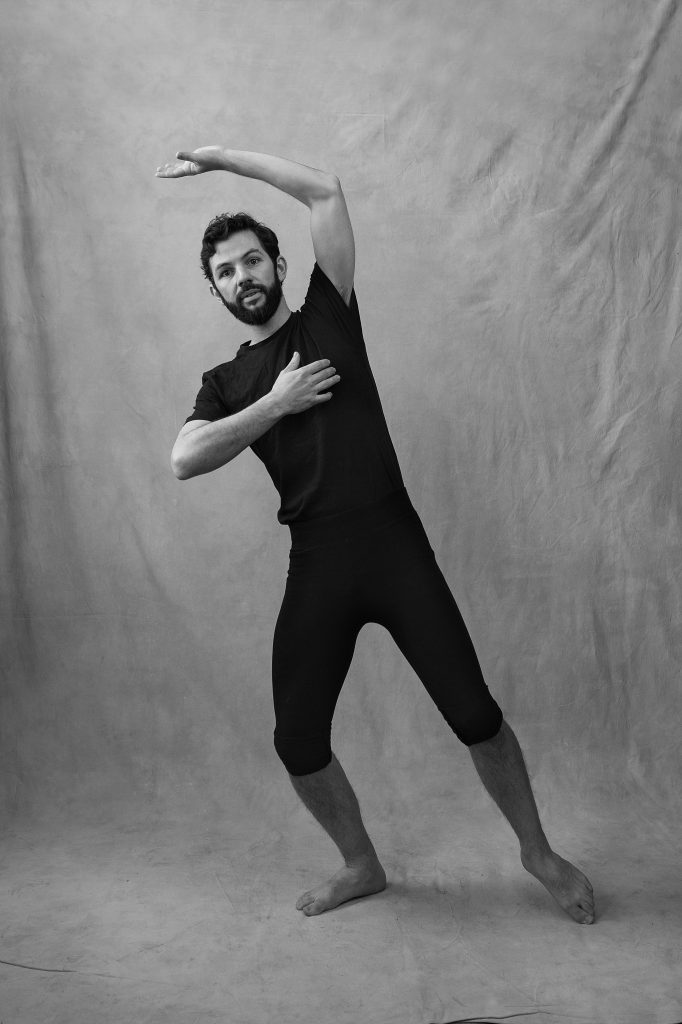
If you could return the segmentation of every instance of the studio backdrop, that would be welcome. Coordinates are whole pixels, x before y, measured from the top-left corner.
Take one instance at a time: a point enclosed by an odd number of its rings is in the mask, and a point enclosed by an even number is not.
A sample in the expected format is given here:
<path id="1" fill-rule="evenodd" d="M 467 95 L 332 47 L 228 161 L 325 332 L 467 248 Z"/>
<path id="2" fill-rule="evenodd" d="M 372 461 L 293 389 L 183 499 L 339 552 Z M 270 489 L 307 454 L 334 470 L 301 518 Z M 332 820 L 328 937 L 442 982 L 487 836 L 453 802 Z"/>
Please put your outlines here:
<path id="1" fill-rule="evenodd" d="M 676 2 L 444 2 L 142 2 L 31 1 L 3 13 L 1 317 L 3 677 L 0 787 L 6 815 L 107 816 L 129 808 L 284 821 L 286 780 L 272 745 L 270 642 L 287 572 L 288 531 L 276 524 L 277 495 L 261 464 L 249 450 L 219 472 L 181 483 L 173 477 L 168 456 L 207 369 L 231 358 L 248 335 L 210 295 L 198 264 L 202 232 L 214 213 L 245 209 L 275 228 L 289 265 L 285 294 L 292 309 L 303 300 L 313 263 L 306 208 L 261 183 L 216 173 L 172 182 L 153 173 L 179 149 L 215 144 L 282 155 L 338 174 L 346 194 L 357 243 L 356 291 L 370 357 L 407 485 L 473 637 L 489 687 L 520 735 L 543 805 L 551 792 L 602 799 L 605 814 L 629 793 L 679 812 L 680 745 L 682 340 L 680 335 L 681 17 Z M 335 722 L 334 745 L 361 793 L 381 784 L 387 813 L 440 779 L 458 745 L 384 630 L 371 625 L 363 630 Z"/>

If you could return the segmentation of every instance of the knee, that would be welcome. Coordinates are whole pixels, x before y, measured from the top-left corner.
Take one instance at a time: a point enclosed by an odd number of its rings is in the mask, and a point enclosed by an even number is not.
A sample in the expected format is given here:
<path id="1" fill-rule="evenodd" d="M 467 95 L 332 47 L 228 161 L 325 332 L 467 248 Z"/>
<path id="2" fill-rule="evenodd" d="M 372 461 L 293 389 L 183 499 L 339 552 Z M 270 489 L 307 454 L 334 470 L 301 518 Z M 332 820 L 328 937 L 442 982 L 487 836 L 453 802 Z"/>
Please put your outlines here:
<path id="1" fill-rule="evenodd" d="M 448 723 L 462 743 L 469 747 L 494 738 L 499 732 L 503 723 L 503 713 L 496 703 L 491 697 L 491 704 L 485 704 L 473 709 L 468 709 L 466 713 L 462 714 L 461 710 L 455 715 L 450 713 L 448 709 L 444 709 L 442 712 Z"/>
<path id="2" fill-rule="evenodd" d="M 331 762 L 332 754 L 329 734 L 309 737 L 291 736 L 283 736 L 275 729 L 274 738 L 275 750 L 290 775 L 297 776 L 307 775 L 322 770 Z"/>

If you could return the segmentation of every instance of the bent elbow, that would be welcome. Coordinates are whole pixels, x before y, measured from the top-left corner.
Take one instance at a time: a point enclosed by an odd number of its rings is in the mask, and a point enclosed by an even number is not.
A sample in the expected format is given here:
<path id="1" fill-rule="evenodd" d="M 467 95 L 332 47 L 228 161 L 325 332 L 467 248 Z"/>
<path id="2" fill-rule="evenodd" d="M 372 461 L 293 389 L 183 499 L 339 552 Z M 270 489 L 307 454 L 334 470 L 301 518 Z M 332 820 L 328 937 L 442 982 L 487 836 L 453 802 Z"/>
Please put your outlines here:
<path id="1" fill-rule="evenodd" d="M 194 475 L 191 470 L 186 460 L 179 454 L 174 451 L 171 455 L 171 469 L 175 476 L 179 480 L 185 480 L 189 479 Z"/>
<path id="2" fill-rule="evenodd" d="M 342 193 L 340 179 L 334 174 L 324 171 L 320 171 L 319 176 L 310 192 L 309 199 L 307 200 L 309 205 L 314 202 L 325 202 Z"/>

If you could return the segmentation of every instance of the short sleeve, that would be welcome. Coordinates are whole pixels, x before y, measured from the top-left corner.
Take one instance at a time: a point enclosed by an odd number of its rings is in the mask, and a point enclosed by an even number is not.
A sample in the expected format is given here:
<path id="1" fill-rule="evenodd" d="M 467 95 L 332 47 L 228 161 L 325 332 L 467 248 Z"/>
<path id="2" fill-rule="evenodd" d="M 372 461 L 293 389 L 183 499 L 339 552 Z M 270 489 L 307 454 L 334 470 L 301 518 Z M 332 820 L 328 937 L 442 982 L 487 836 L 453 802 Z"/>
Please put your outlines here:
<path id="1" fill-rule="evenodd" d="M 195 420 L 215 421 L 230 414 L 220 394 L 213 376 L 210 372 L 205 372 L 202 376 L 202 385 L 196 397 L 194 410 L 190 416 L 186 419 L 185 423 Z"/>
<path id="2" fill-rule="evenodd" d="M 303 318 L 318 319 L 335 323 L 343 332 L 363 344 L 361 321 L 355 291 L 352 290 L 348 305 L 335 286 L 317 263 L 315 263 L 301 313 Z"/>

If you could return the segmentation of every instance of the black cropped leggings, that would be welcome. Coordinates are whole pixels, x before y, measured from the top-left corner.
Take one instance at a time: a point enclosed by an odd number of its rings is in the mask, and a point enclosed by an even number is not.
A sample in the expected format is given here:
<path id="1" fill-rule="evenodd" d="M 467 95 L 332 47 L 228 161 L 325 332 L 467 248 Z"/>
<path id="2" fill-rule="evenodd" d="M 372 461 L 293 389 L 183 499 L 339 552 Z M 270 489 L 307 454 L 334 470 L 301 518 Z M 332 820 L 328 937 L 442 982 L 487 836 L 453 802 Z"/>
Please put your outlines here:
<path id="1" fill-rule="evenodd" d="M 350 665 L 359 630 L 368 622 L 380 623 L 388 630 L 456 735 L 468 746 L 493 737 L 502 725 L 502 712 L 488 691 L 470 638 L 455 601 L 440 570 L 420 520 L 404 488 L 374 504 L 345 513 L 291 525 L 292 547 L 285 593 L 275 630 L 273 650 L 273 687 L 276 723 L 274 747 L 291 775 L 304 775 L 323 769 L 331 760 L 331 727 L 334 710 Z"/>

